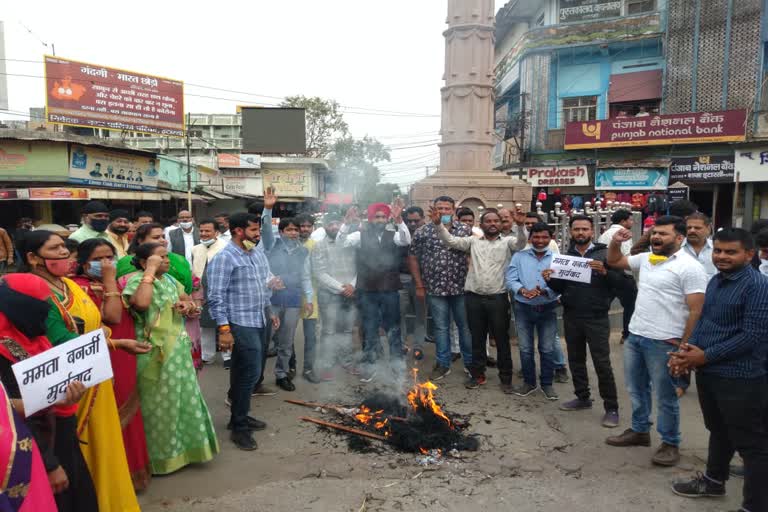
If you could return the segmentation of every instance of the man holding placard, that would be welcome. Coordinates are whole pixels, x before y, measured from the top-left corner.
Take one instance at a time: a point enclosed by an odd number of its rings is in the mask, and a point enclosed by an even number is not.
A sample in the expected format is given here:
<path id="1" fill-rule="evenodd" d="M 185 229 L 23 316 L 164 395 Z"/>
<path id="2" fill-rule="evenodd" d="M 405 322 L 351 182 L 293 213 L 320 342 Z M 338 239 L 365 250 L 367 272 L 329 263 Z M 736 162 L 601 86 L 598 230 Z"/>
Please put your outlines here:
<path id="1" fill-rule="evenodd" d="M 627 257 L 621 253 L 621 244 L 631 238 L 631 233 L 624 228 L 615 234 L 609 246 L 607 261 L 612 268 L 639 271 L 639 291 L 635 310 L 629 327 L 630 335 L 624 346 L 625 379 L 632 406 L 632 426 L 621 435 L 607 438 L 606 443 L 613 446 L 650 446 L 650 416 L 652 404 L 651 389 L 655 390 L 657 402 L 657 429 L 663 442 L 651 460 L 655 465 L 674 466 L 680 460 L 679 447 L 681 437 L 679 426 L 680 420 L 679 401 L 675 388 L 675 384 L 667 366 L 669 352 L 688 342 L 701 313 L 708 278 L 701 264 L 680 248 L 686 234 L 686 223 L 681 217 L 664 216 L 657 219 L 650 238 L 652 252 L 646 252 Z"/>
<path id="2" fill-rule="evenodd" d="M 601 243 L 593 243 L 594 231 L 592 217 L 576 215 L 570 219 L 570 234 L 573 244 L 562 259 L 573 257 L 575 262 L 584 261 L 590 270 L 590 281 L 584 282 L 554 277 L 555 269 L 544 270 L 542 274 L 551 289 L 561 294 L 560 300 L 564 308 L 564 326 L 569 360 L 576 398 L 561 405 L 560 410 L 574 411 L 592 408 L 587 367 L 587 346 L 597 374 L 599 391 L 604 403 L 605 413 L 602 420 L 603 427 L 612 428 L 618 426 L 619 420 L 617 390 L 610 360 L 610 323 L 608 313 L 612 302 L 614 286 L 622 279 L 618 272 L 609 269 L 606 262 L 607 246 Z"/>

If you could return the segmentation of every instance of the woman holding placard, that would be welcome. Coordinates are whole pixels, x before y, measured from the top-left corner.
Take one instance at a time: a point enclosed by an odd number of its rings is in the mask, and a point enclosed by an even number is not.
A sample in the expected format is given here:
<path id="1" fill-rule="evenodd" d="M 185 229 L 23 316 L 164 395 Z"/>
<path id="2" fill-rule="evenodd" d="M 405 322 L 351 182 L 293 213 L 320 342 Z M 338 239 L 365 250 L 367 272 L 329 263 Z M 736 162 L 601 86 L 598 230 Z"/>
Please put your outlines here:
<path id="1" fill-rule="evenodd" d="M 133 310 L 136 321 L 136 338 L 151 343 L 152 351 L 138 357 L 138 373 L 137 378 L 148 448 L 153 474 L 169 474 L 189 464 L 209 461 L 220 450 L 208 409 L 200 390 L 190 350 L 191 342 L 184 325 L 184 317 L 199 315 L 198 308 L 178 281 L 169 275 L 170 264 L 167 248 L 163 244 L 149 243 L 140 246 L 135 250 L 134 265 L 139 271 L 129 279 L 122 294 Z"/>
<path id="2" fill-rule="evenodd" d="M 77 404 L 86 390 L 80 382 L 74 382 L 68 387 L 67 400 L 28 417 L 26 423 L 40 450 L 48 493 L 52 490 L 55 495 L 55 505 L 44 496 L 46 489 L 41 489 L 34 476 L 36 449 L 26 442 L 26 435 L 2 400 L 0 415 L 9 422 L 0 428 L 0 462 L 7 460 L 4 474 L 11 474 L 11 479 L 2 495 L 13 505 L 22 507 L 10 510 L 38 512 L 96 512 L 98 508 L 96 493 L 86 462 L 81 452 L 77 435 Z M 0 378 L 11 404 L 20 416 L 25 415 L 19 387 L 12 369 L 13 364 L 51 349 L 52 345 L 45 335 L 51 293 L 44 279 L 28 274 L 8 274 L 0 282 Z M 25 482 L 18 478 L 20 474 L 27 480 L 26 464 L 31 464 L 26 498 L 19 494 L 13 499 L 10 490 Z M 2 442 L 9 435 L 16 435 L 16 453 L 7 452 Z M 31 446 L 29 451 L 21 446 Z M 0 509 L 6 509 L 0 502 Z"/>
<path id="3" fill-rule="evenodd" d="M 88 389 L 80 402 L 78 411 L 77 434 L 81 442 L 81 450 L 89 468 L 97 494 L 100 512 L 139 512 L 139 508 L 128 467 L 122 436 L 122 431 L 112 381 L 108 380 Z M 63 239 L 54 233 L 46 231 L 33 231 L 24 240 L 22 250 L 25 260 L 23 269 L 44 279 L 52 293 L 50 300 L 52 307 L 48 315 L 46 335 L 54 346 L 76 338 L 81 334 L 102 329 L 102 319 L 100 309 L 78 285 L 64 276 L 73 274 L 76 262 L 71 259 Z M 136 352 L 145 350 L 130 340 L 125 340 L 126 349 Z M 122 348 L 111 342 L 113 348 Z"/>
<path id="4" fill-rule="evenodd" d="M 113 341 L 135 338 L 135 327 L 133 319 L 123 302 L 116 279 L 115 257 L 116 252 L 111 243 L 103 239 L 89 239 L 81 243 L 78 248 L 78 260 L 77 276 L 72 280 L 81 287 L 101 310 L 103 322 L 111 329 Z M 124 350 L 109 350 L 114 376 L 114 389 L 129 468 L 135 489 L 139 491 L 145 489 L 149 483 L 151 475 L 144 428 L 136 382 L 137 362 L 134 355 Z"/>

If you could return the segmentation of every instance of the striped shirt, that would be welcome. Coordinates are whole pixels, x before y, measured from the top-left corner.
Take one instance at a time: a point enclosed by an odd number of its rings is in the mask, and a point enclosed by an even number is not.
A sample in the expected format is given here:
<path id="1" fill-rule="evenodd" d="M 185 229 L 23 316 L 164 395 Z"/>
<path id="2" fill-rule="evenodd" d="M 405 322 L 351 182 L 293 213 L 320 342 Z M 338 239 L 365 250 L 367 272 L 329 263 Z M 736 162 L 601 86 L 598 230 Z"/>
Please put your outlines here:
<path id="1" fill-rule="evenodd" d="M 217 325 L 226 325 L 230 323 L 245 327 L 265 327 L 264 310 L 269 306 L 271 294 L 267 284 L 271 274 L 263 243 L 249 251 L 245 251 L 232 241 L 212 259 L 207 268 L 207 301 L 211 317 L 216 321 Z"/>
<path id="2" fill-rule="evenodd" d="M 768 278 L 762 275 L 750 265 L 732 274 L 718 273 L 708 284 L 702 314 L 689 342 L 705 351 L 707 363 L 697 371 L 728 378 L 748 379 L 764 376 L 768 369 Z"/>

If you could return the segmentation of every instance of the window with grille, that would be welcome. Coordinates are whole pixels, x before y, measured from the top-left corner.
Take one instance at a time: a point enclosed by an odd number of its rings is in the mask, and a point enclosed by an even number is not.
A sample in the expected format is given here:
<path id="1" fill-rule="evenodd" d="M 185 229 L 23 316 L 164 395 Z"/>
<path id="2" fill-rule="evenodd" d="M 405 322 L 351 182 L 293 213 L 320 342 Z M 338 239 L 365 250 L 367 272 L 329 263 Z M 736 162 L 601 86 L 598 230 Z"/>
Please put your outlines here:
<path id="1" fill-rule="evenodd" d="M 627 15 L 640 14 L 640 13 L 651 12 L 656 10 L 656 0 L 626 0 L 626 11 Z"/>
<path id="2" fill-rule="evenodd" d="M 565 122 L 586 121 L 595 120 L 597 115 L 597 96 L 586 96 L 582 97 L 563 98 L 563 110 Z"/>

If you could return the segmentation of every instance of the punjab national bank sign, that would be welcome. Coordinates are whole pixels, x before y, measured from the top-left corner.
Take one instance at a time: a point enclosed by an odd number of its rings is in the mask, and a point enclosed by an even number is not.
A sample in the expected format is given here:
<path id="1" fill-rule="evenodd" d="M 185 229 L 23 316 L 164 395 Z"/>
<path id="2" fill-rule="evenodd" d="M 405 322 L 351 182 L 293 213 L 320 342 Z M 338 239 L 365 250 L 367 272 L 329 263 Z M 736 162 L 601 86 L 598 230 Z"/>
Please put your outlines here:
<path id="1" fill-rule="evenodd" d="M 642 117 L 627 117 L 585 122 L 571 122 L 566 125 L 565 150 L 614 147 L 709 143 L 718 142 L 737 142 L 745 140 L 746 128 L 746 110 L 733 110 L 729 111 L 662 115 Z"/>
<path id="2" fill-rule="evenodd" d="M 176 80 L 64 59 L 52 56 L 45 56 L 46 89 L 46 114 L 48 122 L 82 127 L 132 131 L 169 136 L 184 136 L 183 82 Z"/>

